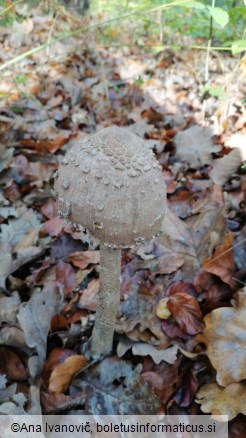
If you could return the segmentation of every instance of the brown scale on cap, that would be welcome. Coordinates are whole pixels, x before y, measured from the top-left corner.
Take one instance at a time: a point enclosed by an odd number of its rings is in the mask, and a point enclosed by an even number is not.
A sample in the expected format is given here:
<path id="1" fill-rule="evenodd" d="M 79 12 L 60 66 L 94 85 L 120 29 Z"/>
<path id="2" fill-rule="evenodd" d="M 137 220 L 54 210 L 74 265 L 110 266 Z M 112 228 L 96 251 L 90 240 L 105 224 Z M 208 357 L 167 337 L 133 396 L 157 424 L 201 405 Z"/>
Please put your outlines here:
<path id="1" fill-rule="evenodd" d="M 125 128 L 121 128 L 114 126 L 85 137 L 68 151 L 61 164 L 55 186 L 55 190 L 58 194 L 57 201 L 59 211 L 61 216 L 77 224 L 86 227 L 93 236 L 100 240 L 101 246 L 101 283 L 100 302 L 96 317 L 91 344 L 92 353 L 96 355 L 106 354 L 111 350 L 112 344 L 114 325 L 119 302 L 120 274 L 120 248 L 127 248 L 150 241 L 157 235 L 161 228 L 166 206 L 165 184 L 162 173 L 153 153 L 140 138 Z M 105 322 L 104 314 L 107 307 L 106 300 L 110 300 L 110 308 Z M 105 333 L 105 343 L 102 339 L 102 333 Z M 117 298 L 112 301 L 112 295 Z M 114 320 L 110 323 L 107 318 Z"/>

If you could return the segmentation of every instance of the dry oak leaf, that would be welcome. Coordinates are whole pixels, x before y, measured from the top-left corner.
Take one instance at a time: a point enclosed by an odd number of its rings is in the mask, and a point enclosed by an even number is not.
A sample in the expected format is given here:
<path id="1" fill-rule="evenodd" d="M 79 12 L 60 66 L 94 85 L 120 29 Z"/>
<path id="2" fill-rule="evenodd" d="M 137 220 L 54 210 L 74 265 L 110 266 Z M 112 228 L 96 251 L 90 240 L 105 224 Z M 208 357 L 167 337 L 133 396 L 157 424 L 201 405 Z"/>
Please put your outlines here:
<path id="1" fill-rule="evenodd" d="M 213 366 L 217 372 L 217 377 L 216 379 L 219 385 L 226 386 L 231 383 L 240 381 L 246 378 L 246 369 L 245 365 L 246 361 L 246 287 L 243 291 L 238 292 L 238 302 L 237 307 L 233 308 L 221 308 L 214 310 L 204 318 L 206 327 L 204 331 L 205 341 L 207 348 L 207 354 Z"/>
<path id="2" fill-rule="evenodd" d="M 235 267 L 232 248 L 233 242 L 233 235 L 230 231 L 225 237 L 224 242 L 216 247 L 214 254 L 203 262 L 203 269 L 206 271 L 216 275 L 221 278 L 222 281 L 228 285 L 233 288 L 235 287 L 235 280 L 232 278 L 235 271 Z"/>
<path id="3" fill-rule="evenodd" d="M 242 382 L 238 383 L 232 383 L 224 388 L 221 387 L 215 383 L 210 383 L 206 384 L 200 388 L 196 395 L 196 402 L 201 404 L 201 410 L 205 413 L 210 413 L 213 415 L 228 415 L 228 419 L 229 421 L 236 417 L 239 413 L 246 415 L 246 382 Z"/>
<path id="4" fill-rule="evenodd" d="M 212 179 L 214 183 L 222 186 L 232 174 L 236 172 L 241 165 L 246 156 L 245 149 L 245 144 L 243 145 L 241 151 L 238 147 L 234 149 L 228 154 L 221 158 L 214 160 L 212 164 L 213 168 L 209 174 L 210 178 Z M 245 143 L 245 138 L 243 142 Z M 244 152 L 242 151 L 244 147 Z"/>
<path id="5" fill-rule="evenodd" d="M 56 366 L 52 372 L 50 377 L 49 382 L 48 390 L 52 392 L 59 393 L 65 393 L 75 373 L 76 373 L 83 368 L 88 364 L 88 360 L 84 356 L 78 355 L 74 355 L 66 358 L 63 363 Z"/>
<path id="6" fill-rule="evenodd" d="M 133 355 L 142 356 L 150 356 L 155 364 L 159 364 L 163 361 L 168 362 L 166 363 L 172 364 L 176 361 L 179 348 L 179 346 L 175 344 L 168 348 L 159 350 L 156 346 L 145 343 L 139 342 L 133 342 L 127 339 L 122 339 L 119 343 L 117 347 L 117 353 L 119 357 L 122 357 L 129 349 L 133 349 L 132 350 Z"/>
<path id="7" fill-rule="evenodd" d="M 212 154 L 217 152 L 222 148 L 219 146 L 214 144 L 212 140 L 212 133 L 209 128 L 196 125 L 194 125 L 185 130 L 178 133 L 174 138 L 176 146 L 176 158 L 183 162 L 188 162 L 192 168 L 199 168 L 205 164 L 209 164 L 212 160 Z"/>

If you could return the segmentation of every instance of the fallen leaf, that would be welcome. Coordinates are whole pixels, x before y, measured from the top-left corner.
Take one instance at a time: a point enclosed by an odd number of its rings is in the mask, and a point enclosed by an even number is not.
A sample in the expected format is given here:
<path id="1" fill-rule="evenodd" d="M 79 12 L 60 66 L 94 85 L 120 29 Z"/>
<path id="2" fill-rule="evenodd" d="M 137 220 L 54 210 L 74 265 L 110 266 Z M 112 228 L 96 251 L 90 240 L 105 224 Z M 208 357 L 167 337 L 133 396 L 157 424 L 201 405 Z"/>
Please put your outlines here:
<path id="1" fill-rule="evenodd" d="M 173 399 L 178 406 L 182 407 L 186 407 L 190 406 L 198 387 L 198 380 L 196 371 L 192 369 L 190 364 L 186 364 L 182 369 L 182 380 L 180 385 L 178 389 L 173 398 Z"/>
<path id="2" fill-rule="evenodd" d="M 0 143 L 0 172 L 8 167 L 12 160 L 13 156 L 14 148 L 6 148 L 6 146 L 4 144 Z"/>
<path id="3" fill-rule="evenodd" d="M 71 294 L 71 293 L 75 288 L 76 274 L 72 266 L 68 263 L 64 262 L 61 260 L 57 262 L 55 273 L 56 271 L 56 278 L 57 282 L 61 284 L 64 288 L 64 295 L 67 296 Z"/>
<path id="4" fill-rule="evenodd" d="M 81 268 L 79 269 L 84 269 L 90 264 L 98 264 L 100 261 L 100 251 L 79 251 L 75 252 L 69 256 L 69 261 L 76 267 Z"/>
<path id="5" fill-rule="evenodd" d="M 27 371 L 22 362 L 16 353 L 10 349 L 6 347 L 1 347 L 0 350 L 0 373 L 6 376 L 9 380 L 18 381 L 26 380 L 27 378 Z"/>
<path id="6" fill-rule="evenodd" d="M 60 412 L 65 411 L 67 412 L 67 408 L 70 406 L 75 407 L 79 404 L 83 402 L 83 400 L 77 400 L 73 401 L 70 396 L 62 394 L 63 393 L 48 393 L 44 391 L 41 391 L 40 398 L 43 411 L 43 413 L 48 414 Z"/>
<path id="7" fill-rule="evenodd" d="M 86 289 L 82 290 L 82 293 L 78 303 L 77 306 L 80 309 L 86 309 L 90 310 L 95 311 L 98 305 L 98 301 L 99 299 L 98 294 L 100 286 L 100 284 L 99 279 L 94 279 L 89 282 L 89 283 Z"/>
<path id="8" fill-rule="evenodd" d="M 185 222 L 180 219 L 168 208 L 163 223 L 162 229 L 163 233 L 156 241 L 160 243 L 165 247 L 177 254 L 178 253 L 184 258 L 184 262 L 182 266 L 183 278 L 189 281 L 193 280 L 194 276 L 194 271 L 198 270 L 203 260 L 210 256 L 214 247 L 214 239 L 211 239 L 212 233 L 218 235 L 220 239 L 225 232 L 226 224 L 222 208 L 215 207 L 213 204 L 206 213 L 201 213 L 188 218 Z"/>
<path id="9" fill-rule="evenodd" d="M 215 383 L 209 383 L 202 386 L 198 391 L 196 395 L 196 402 L 201 404 L 201 409 L 205 414 L 210 413 L 213 415 L 224 415 L 228 416 L 228 422 L 234 418 L 241 413 L 246 415 L 246 382 L 241 382 L 239 383 L 232 383 L 224 388 Z"/>
<path id="10" fill-rule="evenodd" d="M 199 168 L 207 164 L 211 163 L 212 159 L 212 154 L 217 152 L 222 148 L 219 146 L 214 144 L 212 140 L 212 133 L 210 129 L 202 126 L 194 125 L 187 129 L 178 133 L 174 138 L 176 146 L 176 157 L 183 162 L 188 162 L 191 168 Z"/>
<path id="11" fill-rule="evenodd" d="M 53 333 L 59 331 L 65 331 L 69 328 L 67 319 L 61 314 L 57 315 L 54 315 L 52 318 L 50 326 L 50 332 Z"/>
<path id="12" fill-rule="evenodd" d="M 45 231 L 51 236 L 59 236 L 63 227 L 63 223 L 61 218 L 57 216 L 57 217 L 52 218 L 44 222 L 43 226 L 42 226 Z"/>
<path id="13" fill-rule="evenodd" d="M 246 159 L 246 151 L 245 147 L 246 141 L 246 134 L 242 132 L 237 132 L 239 133 L 232 134 L 229 139 L 225 141 L 225 146 L 230 147 L 234 149 L 234 148 L 239 150 L 241 155 L 241 161 L 245 161 Z"/>
<path id="14" fill-rule="evenodd" d="M 245 438 L 246 434 L 246 428 L 245 415 L 241 414 L 240 413 L 229 425 L 229 433 L 231 438 Z"/>
<path id="15" fill-rule="evenodd" d="M 83 373 L 83 379 L 78 379 L 73 381 L 70 387 L 70 396 L 77 397 L 81 394 L 86 394 L 86 399 L 85 406 L 87 414 L 94 415 L 144 415 L 147 411 L 149 415 L 156 413 L 160 403 L 158 399 L 153 393 L 150 387 L 144 381 L 140 373 L 141 366 L 135 367 L 127 361 L 120 360 L 116 357 L 105 358 L 102 362 L 91 367 Z"/>
<path id="16" fill-rule="evenodd" d="M 143 282 L 139 287 L 139 284 L 132 280 L 131 288 L 126 293 L 124 299 L 120 303 L 120 317 L 117 318 L 115 325 L 116 332 L 121 333 L 126 333 L 131 340 L 136 342 L 141 341 L 147 343 L 153 343 L 153 339 L 157 342 L 160 348 L 164 348 L 170 345 L 169 340 L 162 331 L 161 322 L 157 317 L 153 309 L 154 305 L 153 300 L 153 296 Z"/>
<path id="17" fill-rule="evenodd" d="M 13 254 L 9 253 L 4 253 L 0 254 L 0 287 L 5 288 L 6 279 L 7 279 L 9 275 L 14 273 L 18 269 L 26 263 L 31 261 L 37 257 L 38 255 L 42 253 L 42 249 L 35 247 L 29 247 L 21 249 L 16 252 L 16 256 L 17 257 L 13 258 Z"/>
<path id="18" fill-rule="evenodd" d="M 1 228 L 1 246 L 7 245 L 13 249 L 11 250 L 15 250 L 16 245 L 19 245 L 23 238 L 24 240 L 30 231 L 36 232 L 37 237 L 41 225 L 36 212 L 30 208 L 28 209 L 25 207 L 21 207 L 17 212 L 19 217 L 14 219 L 10 219 L 7 224 L 2 224 L 0 228 Z"/>
<path id="19" fill-rule="evenodd" d="M 69 349 L 58 347 L 52 350 L 47 359 L 44 366 L 43 375 L 50 374 L 57 365 L 62 363 L 69 357 L 73 355 L 77 355 L 78 354 L 74 351 Z"/>
<path id="20" fill-rule="evenodd" d="M 162 323 L 162 327 L 163 333 L 171 339 L 171 340 L 176 339 L 181 339 L 185 340 L 189 339 L 189 335 L 185 333 L 181 329 L 176 322 L 172 319 L 167 318 L 169 319 L 165 320 L 163 320 Z"/>
<path id="21" fill-rule="evenodd" d="M 42 214 L 49 219 L 51 219 L 57 216 L 57 209 L 56 204 L 54 200 L 55 199 L 49 198 L 42 206 L 40 210 L 41 210 Z"/>
<path id="22" fill-rule="evenodd" d="M 204 332 L 205 340 L 207 347 L 207 354 L 213 366 L 217 370 L 217 375 L 216 379 L 219 385 L 226 386 L 231 383 L 240 381 L 246 378 L 246 366 L 245 368 L 246 359 L 246 288 L 242 291 L 238 292 L 238 302 L 237 306 L 233 308 L 227 307 L 216 309 L 209 314 L 205 316 L 204 320 L 206 326 Z"/>
<path id="23" fill-rule="evenodd" d="M 156 275 L 170 274 L 174 272 L 183 265 L 184 261 L 184 256 L 174 251 L 169 250 L 158 242 L 154 242 L 146 247 L 140 247 L 137 254 L 143 259 L 148 261 L 141 266 L 148 269 Z"/>
<path id="24" fill-rule="evenodd" d="M 0 318 L 1 324 L 6 323 L 14 323 L 18 312 L 21 301 L 18 292 L 13 292 L 11 296 L 7 297 L 5 296 L 1 296 L 0 299 Z"/>
<path id="25" fill-rule="evenodd" d="M 153 359 L 154 363 L 159 364 L 163 361 L 168 362 L 166 363 L 172 364 L 176 361 L 179 347 L 177 346 L 179 345 L 174 345 L 165 349 L 160 350 L 154 346 L 146 343 L 136 342 L 138 343 L 129 342 L 128 349 L 132 348 L 132 351 L 133 355 L 138 356 L 148 356 L 148 355 Z M 121 349 L 121 345 L 118 344 L 118 346 L 117 351 Z"/>
<path id="26" fill-rule="evenodd" d="M 176 322 L 181 329 L 186 333 L 192 335 L 202 332 L 204 325 L 202 321 L 202 315 L 197 299 L 186 292 L 187 291 L 195 292 L 193 287 L 187 283 L 180 282 L 173 285 L 168 289 L 167 294 L 169 298 L 167 302 L 167 307 Z"/>
<path id="27" fill-rule="evenodd" d="M 39 361 L 38 366 L 38 373 L 42 370 L 46 355 L 46 349 L 47 337 L 50 327 L 50 323 L 53 316 L 59 312 L 61 305 L 61 296 L 59 291 L 54 283 L 50 283 L 42 290 L 35 288 L 29 301 L 22 304 L 17 317 L 25 336 L 25 340 L 27 345 L 32 348 L 35 348 L 38 354 Z"/>
<path id="28" fill-rule="evenodd" d="M 85 245 L 66 234 L 59 236 L 53 244 L 51 248 L 51 257 L 55 257 L 55 260 L 63 259 L 67 258 L 70 254 L 75 252 L 76 251 L 80 251 L 84 249 L 85 249 Z"/>
<path id="29" fill-rule="evenodd" d="M 231 287 L 235 287 L 235 281 L 232 277 L 235 272 L 235 267 L 232 248 L 233 244 L 233 234 L 229 231 L 225 237 L 224 242 L 216 247 L 214 254 L 203 262 L 203 269 L 206 271 L 216 275 L 221 278 L 222 281 L 226 283 Z"/>
<path id="30" fill-rule="evenodd" d="M 26 344 L 23 331 L 17 326 L 6 325 L 1 328 L 0 333 L 0 345 L 4 345 L 18 348 L 20 351 L 24 351 L 25 352 L 29 355 L 31 355 L 32 351 Z"/>
<path id="31" fill-rule="evenodd" d="M 64 393 L 66 392 L 73 377 L 75 373 L 84 368 L 88 364 L 88 360 L 84 356 L 78 355 L 73 355 L 66 358 L 64 362 L 59 364 L 55 366 L 51 374 L 49 381 L 49 385 L 48 387 L 49 391 L 57 393 Z"/>
<path id="32" fill-rule="evenodd" d="M 180 359 L 177 359 L 175 363 L 170 365 L 163 362 L 159 365 L 155 365 L 148 367 L 147 371 L 144 366 L 142 376 L 149 385 L 153 390 L 156 395 L 160 400 L 164 406 L 168 401 L 176 390 L 178 382 L 180 381 L 179 372 Z"/>
<path id="33" fill-rule="evenodd" d="M 243 158 L 242 153 L 239 148 L 235 148 L 228 154 L 223 157 L 213 161 L 212 165 L 213 167 L 209 174 L 210 178 L 212 179 L 214 183 L 222 186 L 232 174 L 236 172 L 241 165 L 243 161 Z"/>

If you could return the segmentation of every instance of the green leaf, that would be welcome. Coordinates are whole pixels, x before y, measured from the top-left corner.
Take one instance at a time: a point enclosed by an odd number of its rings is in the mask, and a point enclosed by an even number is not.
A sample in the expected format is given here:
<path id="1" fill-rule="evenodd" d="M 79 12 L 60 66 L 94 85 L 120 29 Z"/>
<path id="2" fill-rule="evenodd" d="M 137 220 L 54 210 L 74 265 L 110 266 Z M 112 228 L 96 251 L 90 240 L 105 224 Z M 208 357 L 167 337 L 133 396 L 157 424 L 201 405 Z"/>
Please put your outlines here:
<path id="1" fill-rule="evenodd" d="M 234 41 L 231 46 L 232 54 L 236 54 L 246 50 L 246 40 L 236 40 L 238 41 Z"/>
<path id="2" fill-rule="evenodd" d="M 207 6 L 208 9 L 214 21 L 221 26 L 221 28 L 225 27 L 228 24 L 229 20 L 229 16 L 227 12 L 221 8 L 217 7 L 213 7 Z"/>
<path id="3" fill-rule="evenodd" d="M 222 87 L 218 85 L 219 86 L 213 86 L 205 85 L 207 86 L 203 87 L 203 91 L 204 93 L 206 92 L 210 94 L 208 95 L 215 97 L 220 98 L 222 97 L 224 92 Z"/>
<path id="4" fill-rule="evenodd" d="M 184 6 L 191 8 L 202 10 L 206 8 L 207 7 L 203 4 L 199 2 L 195 1 L 193 2 L 192 2 Z"/>

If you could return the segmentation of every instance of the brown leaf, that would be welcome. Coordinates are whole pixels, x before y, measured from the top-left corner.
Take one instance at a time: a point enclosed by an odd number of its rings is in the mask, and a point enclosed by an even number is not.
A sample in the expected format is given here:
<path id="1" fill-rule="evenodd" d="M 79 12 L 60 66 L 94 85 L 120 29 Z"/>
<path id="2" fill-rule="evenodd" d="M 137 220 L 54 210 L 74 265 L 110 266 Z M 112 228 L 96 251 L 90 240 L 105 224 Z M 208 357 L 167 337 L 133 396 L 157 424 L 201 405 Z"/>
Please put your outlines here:
<path id="1" fill-rule="evenodd" d="M 233 241 L 233 233 L 229 232 L 225 237 L 224 242 L 216 247 L 214 254 L 203 262 L 203 269 L 220 277 L 222 281 L 230 285 L 232 288 L 235 287 L 235 281 L 232 277 L 235 271 L 235 267 L 234 262 L 232 249 Z"/>
<path id="2" fill-rule="evenodd" d="M 184 261 L 184 256 L 175 251 L 171 251 L 161 244 L 157 242 L 155 242 L 148 245 L 149 246 L 140 247 L 136 254 L 142 258 L 142 259 L 147 261 L 145 263 L 141 263 L 141 267 L 144 267 L 151 270 L 155 275 L 169 274 L 174 272 L 183 265 Z"/>
<path id="3" fill-rule="evenodd" d="M 233 382 L 237 382 L 246 378 L 246 366 L 245 368 L 246 359 L 246 288 L 244 290 L 238 293 L 238 303 L 236 307 L 232 308 L 220 308 L 213 311 L 204 318 L 206 327 L 204 331 L 207 347 L 207 354 L 213 366 L 217 372 L 217 381 L 220 385 L 225 386 Z"/>
<path id="4" fill-rule="evenodd" d="M 68 357 L 76 355 L 77 354 L 73 350 L 61 348 L 56 348 L 54 349 L 53 349 L 49 355 L 49 356 L 45 363 L 43 373 L 44 379 L 47 379 L 47 375 L 49 377 L 51 372 L 52 372 L 57 365 L 63 363 Z"/>
<path id="5" fill-rule="evenodd" d="M 242 414 L 241 414 L 237 416 L 234 421 L 229 424 L 229 430 L 230 438 L 245 438 L 246 434 L 246 427 L 245 416 Z"/>
<path id="6" fill-rule="evenodd" d="M 55 199 L 49 198 L 42 206 L 40 210 L 41 210 L 42 214 L 48 218 L 49 219 L 51 219 L 57 216 L 57 209 L 56 204 L 54 200 Z"/>
<path id="7" fill-rule="evenodd" d="M 89 282 L 89 283 L 86 289 L 84 289 L 77 305 L 81 309 L 86 309 L 94 311 L 96 310 L 98 303 L 98 294 L 100 286 L 99 279 L 94 279 Z"/>
<path id="8" fill-rule="evenodd" d="M 100 261 L 100 252 L 98 251 L 78 251 L 76 252 L 75 252 L 69 256 L 69 261 L 76 267 L 81 268 L 79 269 L 84 269 L 90 264 L 98 264 Z"/>
<path id="9" fill-rule="evenodd" d="M 232 383 L 224 388 L 222 388 L 215 383 L 210 383 L 206 384 L 199 389 L 196 395 L 196 402 L 201 404 L 201 410 L 205 413 L 210 413 L 213 415 L 228 415 L 228 419 L 229 421 L 236 417 L 240 413 L 246 414 L 246 382 L 241 382 L 239 383 Z"/>
<path id="10" fill-rule="evenodd" d="M 178 367 L 181 362 L 178 358 L 175 363 L 171 365 L 167 364 L 163 361 L 159 366 L 155 365 L 148 369 L 146 371 L 144 366 L 142 376 L 150 386 L 153 390 L 156 395 L 161 401 L 165 405 L 170 398 L 174 392 L 180 379 L 179 374 Z"/>
<path id="11" fill-rule="evenodd" d="M 65 296 L 68 296 L 74 289 L 75 288 L 76 274 L 72 266 L 68 263 L 59 260 L 56 266 L 56 280 L 61 284 L 64 286 L 64 292 Z"/>
<path id="12" fill-rule="evenodd" d="M 61 393 L 49 393 L 42 391 L 41 392 L 40 397 L 43 410 L 44 413 L 47 414 L 54 412 L 56 413 L 66 409 L 71 401 L 71 397 L 67 395 L 65 395 Z"/>
<path id="13" fill-rule="evenodd" d="M 206 271 L 202 270 L 195 276 L 194 284 L 198 292 L 198 293 L 202 293 L 205 299 L 207 304 L 211 303 L 213 305 L 222 301 L 228 301 L 232 296 L 233 292 L 230 287 L 226 284 L 217 276 Z M 206 306 L 203 305 L 203 311 L 205 310 Z M 221 305 L 217 306 L 221 308 Z M 212 310 L 214 309 L 210 309 L 210 311 Z"/>
<path id="14" fill-rule="evenodd" d="M 57 315 L 54 315 L 52 318 L 50 326 L 50 332 L 53 333 L 59 331 L 64 331 L 69 329 L 67 328 L 69 328 L 67 319 L 61 314 Z"/>
<path id="15" fill-rule="evenodd" d="M 170 287 L 167 293 L 169 297 L 167 304 L 168 309 L 179 326 L 184 332 L 193 335 L 199 333 L 203 330 L 204 325 L 202 321 L 202 316 L 200 308 L 197 299 L 185 292 L 190 290 L 191 285 L 180 282 Z"/>
<path id="16" fill-rule="evenodd" d="M 156 240 L 170 250 L 183 256 L 184 258 L 184 263 L 182 267 L 183 278 L 190 281 L 194 279 L 194 271 L 200 268 L 202 261 L 209 256 L 210 256 L 214 247 L 214 239 L 210 239 L 215 235 L 219 237 L 223 236 L 225 228 L 225 221 L 222 209 L 212 203 L 210 209 L 204 213 L 200 213 L 199 215 L 195 215 L 188 219 L 185 223 L 180 219 L 168 208 L 163 223 L 162 232 L 164 233 Z"/>
<path id="17" fill-rule="evenodd" d="M 54 153 L 62 146 L 67 143 L 67 142 L 69 138 L 69 134 L 55 134 L 53 131 L 53 136 L 56 136 L 52 139 L 47 138 L 41 141 L 36 141 L 28 139 L 21 140 L 20 144 L 28 148 L 32 148 L 41 153 L 46 153 L 48 152 L 53 154 Z"/>
<path id="18" fill-rule="evenodd" d="M 117 318 L 115 326 L 116 331 L 120 333 L 127 333 L 127 336 L 133 341 L 140 341 L 150 343 L 153 338 L 158 340 L 158 345 L 162 348 L 167 347 L 170 343 L 166 336 L 164 334 L 161 327 L 161 322 L 157 317 L 153 309 L 153 297 L 145 284 L 138 285 L 134 280 L 126 293 L 124 299 L 120 303 L 120 313 L 123 317 Z"/>
<path id="19" fill-rule="evenodd" d="M 46 221 L 43 225 L 43 229 L 51 236 L 59 236 L 60 232 L 61 233 L 63 226 L 62 220 L 61 218 L 57 216 Z"/>
<path id="20" fill-rule="evenodd" d="M 183 368 L 182 366 L 182 379 L 181 384 L 178 390 L 175 394 L 173 398 L 177 405 L 181 407 L 186 407 L 190 406 L 191 403 L 197 390 L 198 386 L 197 372 L 192 369 L 190 364 L 187 363 Z"/>
<path id="21" fill-rule="evenodd" d="M 0 374 L 6 375 L 7 379 L 15 381 L 19 381 L 26 380 L 27 378 L 27 371 L 22 362 L 18 356 L 15 352 L 6 347 L 1 347 L 0 350 Z"/>
<path id="22" fill-rule="evenodd" d="M 78 355 L 74 355 L 65 359 L 63 363 L 56 366 L 52 372 L 49 381 L 49 385 L 48 387 L 49 391 L 59 393 L 65 393 L 70 383 L 72 378 L 76 372 L 83 368 L 88 364 L 88 360 L 84 356 Z"/>
<path id="23" fill-rule="evenodd" d="M 178 339 L 178 338 L 186 340 L 189 339 L 189 335 L 183 332 L 176 322 L 172 319 L 162 320 L 162 327 L 163 333 L 171 339 Z"/>

